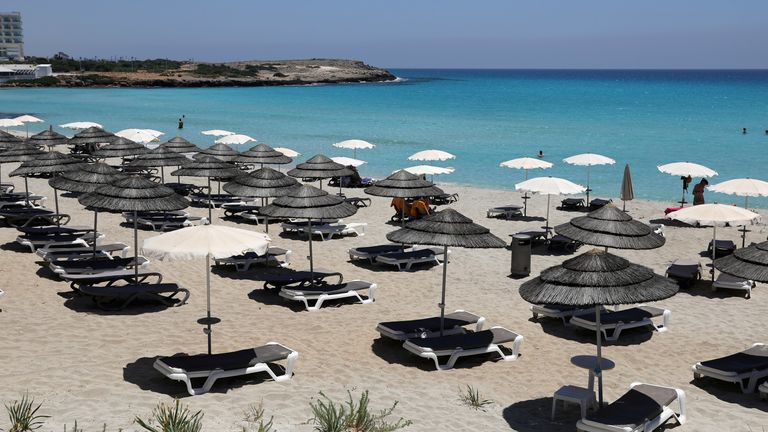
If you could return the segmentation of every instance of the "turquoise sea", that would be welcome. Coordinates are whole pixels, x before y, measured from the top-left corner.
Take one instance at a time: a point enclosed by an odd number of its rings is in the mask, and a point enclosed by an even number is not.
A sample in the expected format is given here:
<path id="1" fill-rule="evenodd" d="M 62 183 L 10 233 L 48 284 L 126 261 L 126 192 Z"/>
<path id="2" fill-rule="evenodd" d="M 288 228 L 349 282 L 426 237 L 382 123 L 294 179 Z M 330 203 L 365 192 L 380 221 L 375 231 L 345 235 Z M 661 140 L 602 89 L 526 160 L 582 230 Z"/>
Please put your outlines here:
<path id="1" fill-rule="evenodd" d="M 587 168 L 566 165 L 561 160 L 573 154 L 589 152 L 604 154 L 618 161 L 616 165 L 591 168 L 593 196 L 617 197 L 624 164 L 630 162 L 636 197 L 673 201 L 679 199 L 680 179 L 657 171 L 656 166 L 668 162 L 689 161 L 703 164 L 720 172 L 713 182 L 741 177 L 768 178 L 768 71 L 645 71 L 465 70 L 392 70 L 403 81 L 395 83 L 259 88 L 148 89 L 6 89 L 0 91 L 0 113 L 31 113 L 55 125 L 73 121 L 97 121 L 113 132 L 128 127 L 157 129 L 166 132 L 165 139 L 179 134 L 203 147 L 213 144 L 213 138 L 200 135 L 202 129 L 225 129 L 247 134 L 273 146 L 288 147 L 302 152 L 301 161 L 316 153 L 352 156 L 352 152 L 331 147 L 331 143 L 356 137 L 377 144 L 376 149 L 357 152 L 357 157 L 370 162 L 361 169 L 363 175 L 382 177 L 398 168 L 419 164 L 406 159 L 409 154 L 426 149 L 441 149 L 457 155 L 455 160 L 434 164 L 455 167 L 456 172 L 437 181 L 510 189 L 523 178 L 523 172 L 499 167 L 501 161 L 523 156 L 534 156 L 540 149 L 555 166 L 547 171 L 532 171 L 529 176 L 548 175 L 563 177 L 584 185 Z M 742 198 L 708 193 L 708 201 L 743 203 Z M 177 131 L 177 118 L 186 115 L 185 129 Z M 768 198 L 749 202 L 768 208 Z"/>

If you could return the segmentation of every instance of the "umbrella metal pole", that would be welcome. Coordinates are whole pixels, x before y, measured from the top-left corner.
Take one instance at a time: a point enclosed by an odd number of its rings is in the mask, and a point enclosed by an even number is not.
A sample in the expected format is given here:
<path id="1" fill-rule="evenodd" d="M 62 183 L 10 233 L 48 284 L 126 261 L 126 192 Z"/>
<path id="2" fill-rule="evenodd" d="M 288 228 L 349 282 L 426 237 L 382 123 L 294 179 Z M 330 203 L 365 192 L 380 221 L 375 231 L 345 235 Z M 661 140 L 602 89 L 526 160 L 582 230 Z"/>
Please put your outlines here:
<path id="1" fill-rule="evenodd" d="M 212 209 L 211 190 L 211 184 L 210 177 L 208 177 L 208 203 L 209 223 L 212 224 Z"/>
<path id="2" fill-rule="evenodd" d="M 742 232 L 742 248 L 746 247 L 745 246 L 746 240 L 746 233 L 748 232 L 747 228 L 745 224 L 740 231 Z M 745 196 L 745 204 L 744 206 L 745 210 L 748 210 L 748 196 Z"/>
<path id="3" fill-rule="evenodd" d="M 586 202 L 588 206 L 590 201 L 589 198 L 591 189 L 590 188 L 590 171 L 591 165 L 588 165 L 587 168 L 587 179 L 586 198 Z"/>
<path id="4" fill-rule="evenodd" d="M 135 278 L 134 283 L 138 283 L 138 229 L 137 218 L 138 220 L 137 213 L 138 213 L 135 209 L 133 213 L 134 218 L 133 223 L 134 221 L 134 261 L 133 265 L 134 269 L 134 274 Z M 94 241 L 95 243 L 95 238 Z"/>
<path id="5" fill-rule="evenodd" d="M 595 366 L 594 373 L 597 378 L 598 382 L 598 399 L 599 403 L 598 407 L 603 407 L 603 391 L 602 372 L 601 368 L 602 358 L 601 335 L 600 307 L 601 306 L 597 305 L 595 310 L 596 318 L 596 331 L 597 337 L 596 341 L 597 345 L 597 360 Z"/>
<path id="6" fill-rule="evenodd" d="M 440 309 L 440 336 L 443 336 L 444 330 L 444 319 L 445 303 L 446 283 L 447 277 L 448 255 L 448 247 L 446 244 L 444 247 L 443 256 L 444 258 L 443 265 L 442 284 L 441 301 L 439 305 Z"/>
<path id="7" fill-rule="evenodd" d="M 713 282 L 715 278 L 715 269 L 714 264 L 716 257 L 716 224 L 713 224 L 713 231 L 712 250 L 711 257 L 712 261 L 711 278 Z"/>
<path id="8" fill-rule="evenodd" d="M 268 233 L 269 225 L 269 220 L 268 216 L 265 215 L 264 217 L 265 225 L 265 233 L 269 234 Z M 262 207 L 268 204 L 268 198 L 262 198 Z"/>
<path id="9" fill-rule="evenodd" d="M 97 220 L 98 211 L 94 209 L 94 229 L 93 227 L 94 236 L 96 236 L 97 228 Z M 93 258 L 95 261 L 96 257 L 97 251 L 97 246 L 95 241 L 94 240 L 93 247 Z"/>
<path id="10" fill-rule="evenodd" d="M 164 168 L 163 166 L 159 167 L 161 168 L 161 183 L 164 184 L 165 184 L 164 181 Z"/>
<path id="11" fill-rule="evenodd" d="M 53 188 L 54 195 L 55 209 L 57 216 L 59 213 L 59 207 L 57 189 L 55 188 Z M 59 226 L 60 226 L 60 218 L 57 217 L 56 221 L 56 225 Z"/>
<path id="12" fill-rule="evenodd" d="M 313 259 L 312 236 L 312 227 L 311 218 L 309 218 L 308 221 L 309 248 L 310 271 L 310 280 L 311 286 L 314 286 L 314 272 Z"/>
<path id="13" fill-rule="evenodd" d="M 546 217 L 546 221 L 544 229 L 545 229 L 545 238 L 549 238 L 549 222 L 550 200 L 551 195 L 547 194 L 547 204 Z"/>
<path id="14" fill-rule="evenodd" d="M 210 253 L 206 255 L 206 284 L 207 288 L 206 292 L 207 298 L 206 297 L 207 307 L 207 339 L 208 355 L 212 354 L 212 334 L 211 326 L 212 322 L 211 318 L 210 285 Z"/>
<path id="15" fill-rule="evenodd" d="M 29 196 L 28 180 L 26 176 L 24 177 L 25 187 L 25 199 L 26 207 L 30 207 Z"/>

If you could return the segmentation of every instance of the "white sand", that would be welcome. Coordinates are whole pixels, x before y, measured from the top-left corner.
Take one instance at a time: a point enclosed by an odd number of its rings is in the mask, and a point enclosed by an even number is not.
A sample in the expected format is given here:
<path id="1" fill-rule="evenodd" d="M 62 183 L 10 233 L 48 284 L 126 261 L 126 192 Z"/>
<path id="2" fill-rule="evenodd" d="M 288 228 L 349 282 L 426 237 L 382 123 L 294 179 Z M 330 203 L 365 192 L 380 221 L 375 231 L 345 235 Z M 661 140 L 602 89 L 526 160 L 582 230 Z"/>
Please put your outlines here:
<path id="1" fill-rule="evenodd" d="M 315 243 L 316 265 L 341 271 L 347 279 L 367 279 L 380 285 L 376 303 L 369 305 L 347 304 L 311 313 L 291 307 L 262 291 L 261 284 L 233 271 L 213 278 L 213 314 L 223 319 L 214 332 L 214 351 L 223 352 L 278 341 L 301 352 L 293 380 L 286 383 L 242 379 L 219 382 L 210 394 L 188 398 L 183 384 L 167 380 L 151 367 L 155 356 L 205 351 L 205 337 L 196 321 L 205 314 L 204 262 L 152 263 L 151 268 L 193 291 L 188 305 L 167 309 L 135 309 L 120 313 L 103 313 L 82 299 L 68 300 L 60 296 L 70 289 L 37 263 L 37 257 L 12 245 L 17 233 L 13 228 L 0 228 L 0 275 L 6 295 L 1 301 L 0 402 L 9 402 L 25 391 L 44 403 L 42 412 L 52 416 L 43 430 L 59 431 L 76 420 L 86 430 L 134 429 L 133 415 L 146 416 L 158 402 L 180 397 L 195 410 L 204 409 L 206 430 L 234 431 L 248 405 L 262 401 L 280 431 L 311 431 L 309 401 L 321 391 L 340 400 L 348 389 L 369 389 L 375 409 L 400 401 L 395 414 L 414 420 L 413 431 L 483 430 L 556 431 L 573 430 L 579 413 L 574 406 L 560 410 L 556 422 L 549 421 L 552 393 L 563 384 L 586 385 L 587 372 L 569 364 L 571 355 L 595 353 L 593 333 L 564 328 L 560 322 L 533 323 L 528 305 L 516 292 L 523 280 L 509 278 L 509 250 L 454 250 L 449 268 L 447 309 L 463 308 L 486 316 L 489 325 L 502 325 L 525 336 L 519 361 L 462 360 L 453 371 L 436 372 L 430 362 L 409 355 L 396 343 L 380 340 L 374 328 L 379 321 L 424 317 L 438 313 L 441 266 L 400 273 L 387 268 L 348 263 L 347 248 L 382 243 L 393 226 L 385 224 L 391 214 L 388 200 L 374 197 L 374 205 L 345 220 L 369 222 L 366 236 Z M 768 310 L 766 287 L 758 286 L 749 300 L 730 292 L 711 293 L 706 282 L 661 303 L 673 311 L 669 333 L 631 332 L 604 348 L 604 355 L 617 363 L 616 369 L 605 372 L 605 397 L 609 402 L 622 394 L 633 380 L 681 387 L 688 396 L 688 423 L 682 431 L 759 430 L 768 426 L 768 405 L 755 394 L 741 395 L 737 386 L 712 382 L 692 383 L 692 363 L 735 352 L 755 342 L 767 342 Z M 448 186 L 462 197 L 454 207 L 507 241 L 510 233 L 540 227 L 544 223 L 485 219 L 489 206 L 519 202 L 519 195 L 509 192 Z M 612 251 L 661 273 L 677 257 L 698 256 L 711 237 L 711 229 L 666 227 L 667 245 L 655 251 Z M 100 214 L 99 227 L 110 241 L 132 242 L 132 233 L 118 215 Z M 294 250 L 294 268 L 306 268 L 307 241 L 277 235 L 280 227 L 272 225 L 274 245 Z M 470 384 L 494 402 L 486 412 L 472 410 L 459 403 L 458 388 Z M 663 217 L 665 203 L 634 201 L 627 206 L 633 216 L 644 221 Z M 63 211 L 73 215 L 73 224 L 91 224 L 93 218 L 71 198 L 60 198 Z M 536 249 L 532 275 L 569 257 Z M 544 215 L 545 197 L 531 199 L 528 214 Z M 561 223 L 578 214 L 552 210 L 553 224 Z M 767 232 L 762 224 L 749 234 L 749 241 L 764 241 Z M 40 180 L 31 180 L 32 190 L 51 196 L 51 190 Z M 735 227 L 718 230 L 722 237 L 740 242 Z M 158 234 L 140 230 L 140 240 Z M 205 215 L 205 209 L 191 208 L 192 214 Z M 0 415 L 0 427 L 7 429 L 4 415 Z M 363 195 L 362 189 L 348 194 Z"/>

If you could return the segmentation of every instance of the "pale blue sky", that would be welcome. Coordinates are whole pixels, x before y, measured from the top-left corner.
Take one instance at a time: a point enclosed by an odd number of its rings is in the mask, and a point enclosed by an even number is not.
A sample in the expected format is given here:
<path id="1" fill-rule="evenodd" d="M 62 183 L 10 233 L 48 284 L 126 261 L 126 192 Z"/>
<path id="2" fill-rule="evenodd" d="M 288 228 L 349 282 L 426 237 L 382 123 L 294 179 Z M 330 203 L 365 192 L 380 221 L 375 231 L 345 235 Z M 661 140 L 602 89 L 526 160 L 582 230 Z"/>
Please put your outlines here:
<path id="1" fill-rule="evenodd" d="M 360 0 L 302 0 L 284 1 L 234 0 L 203 1 L 189 0 L 3 0 L 0 9 L 20 11 L 23 15 L 27 55 L 50 55 L 58 51 L 85 57 L 163 57 L 212 61 L 319 57 L 354 58 L 383 67 L 526 68 L 768 68 L 765 43 L 768 39 L 768 0 L 499 0 L 475 1 L 459 0 L 394 0 L 375 2 Z"/>

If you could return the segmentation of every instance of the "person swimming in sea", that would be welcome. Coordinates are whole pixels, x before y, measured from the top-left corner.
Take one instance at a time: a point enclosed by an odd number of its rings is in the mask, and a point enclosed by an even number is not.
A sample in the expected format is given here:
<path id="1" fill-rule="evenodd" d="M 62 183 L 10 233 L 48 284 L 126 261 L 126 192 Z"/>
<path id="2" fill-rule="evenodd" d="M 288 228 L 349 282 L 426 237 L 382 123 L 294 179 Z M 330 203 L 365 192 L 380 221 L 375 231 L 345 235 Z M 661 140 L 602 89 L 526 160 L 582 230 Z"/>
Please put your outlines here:
<path id="1" fill-rule="evenodd" d="M 178 121 L 178 129 L 183 129 L 184 127 L 184 122 L 182 118 L 179 118 Z"/>
<path id="2" fill-rule="evenodd" d="M 543 158 L 544 156 L 544 154 L 542 150 L 539 150 L 538 155 L 539 158 Z"/>
<path id="3" fill-rule="evenodd" d="M 742 128 L 742 134 L 747 134 L 747 128 Z"/>

